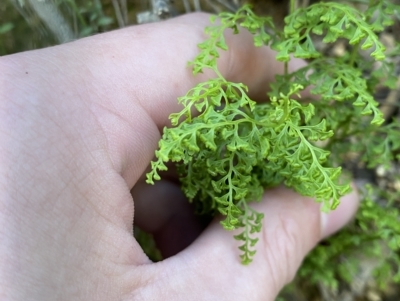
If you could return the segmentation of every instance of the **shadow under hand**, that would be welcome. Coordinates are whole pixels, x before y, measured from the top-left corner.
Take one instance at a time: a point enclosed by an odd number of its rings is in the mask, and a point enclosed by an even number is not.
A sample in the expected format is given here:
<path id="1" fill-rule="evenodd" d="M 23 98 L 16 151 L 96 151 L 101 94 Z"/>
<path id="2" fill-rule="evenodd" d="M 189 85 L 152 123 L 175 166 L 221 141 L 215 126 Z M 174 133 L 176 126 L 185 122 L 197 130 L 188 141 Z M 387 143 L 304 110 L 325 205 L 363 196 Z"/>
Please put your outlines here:
<path id="1" fill-rule="evenodd" d="M 189 203 L 180 188 L 179 183 L 167 180 L 156 181 L 155 185 L 150 185 L 141 180 L 134 187 L 131 191 L 134 201 L 134 225 L 153 236 L 156 246 L 160 251 L 163 259 L 173 256 L 186 248 L 198 237 L 211 221 L 211 217 L 195 215 L 195 210 L 193 205 Z"/>

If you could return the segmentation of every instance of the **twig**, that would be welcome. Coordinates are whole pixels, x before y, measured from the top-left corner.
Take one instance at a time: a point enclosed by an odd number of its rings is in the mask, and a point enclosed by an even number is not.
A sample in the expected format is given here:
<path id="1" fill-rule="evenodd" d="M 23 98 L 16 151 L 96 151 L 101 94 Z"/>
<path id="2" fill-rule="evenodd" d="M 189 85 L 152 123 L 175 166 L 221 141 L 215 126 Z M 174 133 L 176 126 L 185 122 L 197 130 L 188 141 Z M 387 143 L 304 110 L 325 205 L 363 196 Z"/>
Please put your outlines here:
<path id="1" fill-rule="evenodd" d="M 233 12 L 237 11 L 238 7 L 231 3 L 225 0 L 215 0 L 226 8 Z M 208 1 L 208 3 L 214 2 L 212 1 Z"/>
<path id="2" fill-rule="evenodd" d="M 183 4 L 185 9 L 186 14 L 187 13 L 191 12 L 191 9 L 190 4 L 188 0 L 183 0 Z"/>
<path id="3" fill-rule="evenodd" d="M 193 0 L 195 11 L 199 12 L 200 10 L 201 12 L 201 9 L 199 0 Z"/>
<path id="4" fill-rule="evenodd" d="M 128 13 L 127 0 L 120 0 L 120 3 L 122 11 L 123 18 L 125 26 L 128 25 L 129 21 L 128 20 Z"/>
<path id="5" fill-rule="evenodd" d="M 117 21 L 120 28 L 123 28 L 125 26 L 121 11 L 119 5 L 118 1 L 116 0 L 112 0 L 112 2 L 114 9 Z"/>
<path id="6" fill-rule="evenodd" d="M 64 43 L 73 40 L 75 37 L 73 32 L 69 25 L 64 18 L 54 3 L 50 1 L 46 0 L 41 1 L 33 0 L 29 0 L 29 4 L 46 26 L 54 35 L 60 43 Z"/>

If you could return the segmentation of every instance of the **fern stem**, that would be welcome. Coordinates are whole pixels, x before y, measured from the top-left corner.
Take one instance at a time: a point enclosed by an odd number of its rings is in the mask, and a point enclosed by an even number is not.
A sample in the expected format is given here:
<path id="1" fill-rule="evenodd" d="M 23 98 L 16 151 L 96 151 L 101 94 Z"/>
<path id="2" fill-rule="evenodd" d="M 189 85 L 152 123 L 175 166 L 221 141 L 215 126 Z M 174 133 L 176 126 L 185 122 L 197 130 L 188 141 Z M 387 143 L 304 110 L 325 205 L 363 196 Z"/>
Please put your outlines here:
<path id="1" fill-rule="evenodd" d="M 349 61 L 350 66 L 354 66 L 355 60 L 358 54 L 360 42 L 355 45 L 354 46 L 351 52 L 350 57 L 350 63 Z M 374 4 L 374 0 L 369 0 L 368 8 L 369 8 Z M 366 21 L 369 22 L 370 17 L 369 19 L 368 17 Z"/>
<path id="2" fill-rule="evenodd" d="M 290 15 L 294 13 L 296 8 L 295 6 L 296 0 L 290 0 L 289 12 L 289 16 Z M 285 62 L 284 65 L 284 72 L 285 78 L 288 74 L 288 62 Z"/>
<path id="3" fill-rule="evenodd" d="M 349 65 L 353 67 L 354 67 L 354 64 L 358 54 L 360 42 L 355 45 L 354 46 L 351 52 L 350 57 Z"/>
<path id="4" fill-rule="evenodd" d="M 226 80 L 220 72 L 217 67 L 213 68 L 212 69 L 220 79 L 222 79 L 225 83 L 226 81 Z"/>
<path id="5" fill-rule="evenodd" d="M 285 78 L 288 74 L 288 62 L 285 62 L 284 65 L 284 72 Z"/>
<path id="6" fill-rule="evenodd" d="M 294 0 L 290 0 L 289 14 L 290 14 L 294 13 L 295 9 L 296 9 L 295 4 L 296 1 Z"/>

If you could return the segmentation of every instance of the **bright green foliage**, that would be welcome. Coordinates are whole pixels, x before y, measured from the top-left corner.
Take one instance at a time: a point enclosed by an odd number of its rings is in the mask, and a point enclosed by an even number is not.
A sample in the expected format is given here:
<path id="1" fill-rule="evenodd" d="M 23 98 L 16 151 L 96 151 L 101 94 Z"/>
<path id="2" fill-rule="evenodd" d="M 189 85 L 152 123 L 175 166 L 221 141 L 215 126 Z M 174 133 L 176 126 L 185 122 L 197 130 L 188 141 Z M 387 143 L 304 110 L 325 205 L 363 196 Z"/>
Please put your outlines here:
<path id="1" fill-rule="evenodd" d="M 273 28 L 272 18 L 268 17 L 259 17 L 254 14 L 248 5 L 245 5 L 234 14 L 224 12 L 219 14 L 219 20 L 220 24 L 213 26 L 206 27 L 205 32 L 209 37 L 208 39 L 198 45 L 201 50 L 200 54 L 193 61 L 189 63 L 193 65 L 193 73 L 196 74 L 202 72 L 203 68 L 210 68 L 217 72 L 216 61 L 219 56 L 217 48 L 224 50 L 228 50 L 223 33 L 228 28 L 232 29 L 236 35 L 239 31 L 239 26 L 246 29 L 253 34 L 254 43 L 257 46 L 267 45 L 271 39 L 271 35 L 266 32 L 265 27 Z M 216 15 L 211 17 L 211 22 L 214 23 L 216 19 Z"/>
<path id="2" fill-rule="evenodd" d="M 399 137 L 400 133 L 400 124 L 399 120 L 393 120 L 392 122 L 374 131 L 369 128 L 368 127 L 366 133 L 370 132 L 370 135 L 364 137 L 364 139 L 360 139 L 360 143 L 363 149 L 359 151 L 363 155 L 360 159 L 367 163 L 368 168 L 374 168 L 380 165 L 384 166 L 386 168 L 390 167 L 395 158 L 399 159 L 400 141 Z"/>
<path id="3" fill-rule="evenodd" d="M 338 181 L 340 168 L 323 166 L 330 153 L 314 145 L 311 141 L 323 141 L 332 136 L 333 132 L 326 129 L 326 120 L 315 123 L 309 123 L 315 113 L 313 104 L 303 105 L 289 97 L 303 87 L 295 84 L 286 96 L 282 94 L 279 99 L 273 98 L 269 104 L 257 105 L 246 94 L 247 89 L 244 85 L 227 82 L 222 77 L 208 82 L 206 86 L 202 83 L 190 91 L 180 101 L 185 107 L 180 113 L 171 115 L 171 121 L 176 127 L 164 130 L 163 138 L 160 142 L 160 149 L 156 153 L 158 161 L 152 163 L 153 170 L 148 175 L 148 182 L 159 178 L 157 170 L 166 170 L 165 162 L 171 161 L 184 163 L 185 168 L 180 168 L 183 190 L 190 200 L 200 202 L 202 212 L 212 212 L 217 210 L 226 217 L 222 224 L 225 229 L 232 230 L 241 227 L 249 230 L 235 237 L 244 241 L 243 263 L 248 263 L 254 252 L 249 249 L 257 241 L 251 238 L 249 233 L 260 232 L 262 215 L 248 208 L 247 202 L 261 199 L 264 187 L 274 185 L 284 182 L 287 186 L 292 187 L 302 194 L 315 197 L 318 201 L 325 202 L 325 209 L 334 208 L 338 205 L 339 199 L 348 189 L 348 185 L 341 185 Z M 191 111 L 193 105 L 199 113 L 198 117 L 193 117 Z"/>
<path id="4" fill-rule="evenodd" d="M 256 233 L 262 231 L 262 215 L 251 208 L 250 201 L 260 201 L 264 189 L 283 183 L 303 195 L 312 197 L 323 204 L 323 210 L 335 209 L 341 196 L 349 191 L 349 180 L 341 176 L 341 166 L 349 152 L 356 152 L 371 168 L 393 158 L 393 151 L 400 148 L 398 136 L 399 125 L 395 123 L 380 127 L 385 121 L 373 96 L 374 89 L 384 75 L 385 85 L 393 86 L 392 65 L 385 60 L 385 48 L 378 39 L 377 33 L 392 22 L 388 14 L 393 14 L 397 7 L 382 1 L 370 1 L 371 5 L 365 14 L 341 3 L 322 2 L 296 10 L 285 19 L 286 25 L 283 32 L 275 31 L 270 18 L 261 18 L 254 15 L 249 6 L 244 6 L 236 14 L 226 13 L 221 14 L 219 23 L 206 28 L 209 38 L 199 45 L 200 53 L 191 63 L 195 75 L 207 68 L 213 70 L 217 77 L 197 85 L 178 101 L 183 107 L 181 111 L 170 115 L 172 127 L 165 129 L 156 154 L 157 160 L 151 164 L 152 170 L 147 176 L 147 182 L 152 184 L 161 177 L 158 172 L 167 169 L 165 162 L 177 162 L 182 188 L 188 199 L 196 205 L 198 212 L 212 214 L 221 213 L 225 218 L 221 223 L 226 230 L 242 229 L 235 239 L 241 241 L 242 260 L 244 264 L 251 262 L 258 239 Z M 278 51 L 277 60 L 285 62 L 285 74 L 276 76 L 276 81 L 271 84 L 270 102 L 259 104 L 250 99 L 245 84 L 229 82 L 222 76 L 217 67 L 219 51 L 228 50 L 223 34 L 227 28 L 238 34 L 241 27 L 253 33 L 255 46 L 269 45 Z M 351 51 L 338 58 L 327 58 L 317 51 L 313 39 L 314 35 L 323 36 L 323 42 L 330 43 L 340 38 L 347 39 Z M 376 205 L 365 201 L 357 232 L 362 234 L 365 228 L 383 215 L 381 209 L 374 211 Z M 292 56 L 311 60 L 307 66 L 292 73 L 288 73 L 287 62 Z M 383 233 L 394 235 L 397 230 L 391 228 L 397 217 L 397 211 L 386 224 L 375 224 L 378 232 L 374 237 L 382 237 Z M 308 104 L 297 100 L 308 86 L 318 100 Z M 381 67 L 366 78 L 363 71 L 370 69 L 376 59 L 381 61 Z M 325 254 L 317 250 L 318 265 L 332 257 L 329 253 Z M 367 238 L 348 236 L 343 246 L 353 244 L 362 239 Z M 359 55 L 361 51 L 372 48 L 370 62 Z M 321 267 L 321 273 L 327 273 L 324 279 L 333 279 L 335 272 Z M 392 239 L 389 245 L 394 246 L 397 242 Z M 376 156 L 383 152 L 389 156 Z M 331 251 L 336 254 L 341 247 Z"/>
<path id="5" fill-rule="evenodd" d="M 279 51 L 277 59 L 281 61 L 287 61 L 290 59 L 289 54 L 293 53 L 294 57 L 305 58 L 316 58 L 322 56 L 315 48 L 312 39 L 311 34 L 324 35 L 323 42 L 328 43 L 334 42 L 339 38 L 344 38 L 348 40 L 350 45 L 354 45 L 361 44 L 361 49 L 368 49 L 374 46 L 375 50 L 370 55 L 378 60 L 383 60 L 385 48 L 379 40 L 375 32 L 381 31 L 382 23 L 387 24 L 386 19 L 382 20 L 378 20 L 377 25 L 368 23 L 364 14 L 357 10 L 342 3 L 327 2 L 325 3 L 318 3 L 305 8 L 301 8 L 285 18 L 284 40 L 278 42 L 271 46 Z M 370 7 L 369 14 L 377 10 L 382 9 L 382 5 Z M 389 9 L 384 9 L 386 14 L 393 11 Z M 384 1 L 377 1 L 381 3 Z"/>
<path id="6" fill-rule="evenodd" d="M 370 5 L 368 9 L 364 13 L 365 18 L 371 18 L 375 17 L 375 19 L 370 25 L 371 30 L 375 32 L 382 32 L 385 28 L 394 24 L 394 20 L 391 16 L 398 10 L 398 6 L 388 1 L 376 0 L 372 0 L 374 1 L 370 1 Z"/>
<path id="7" fill-rule="evenodd" d="M 355 220 L 349 227 L 327 240 L 325 244 L 319 246 L 308 255 L 298 275 L 312 283 L 322 283 L 330 287 L 337 287 L 340 279 L 351 283 L 357 273 L 358 263 L 360 258 L 375 258 L 375 272 L 376 279 L 381 286 L 386 285 L 389 279 L 396 282 L 400 282 L 400 224 L 399 220 L 400 214 L 399 210 L 392 207 L 394 199 L 398 200 L 400 196 L 399 192 L 390 194 L 376 187 L 368 186 Z M 383 206 L 379 205 L 373 200 L 377 198 L 386 205 Z M 335 269 L 331 268 L 333 262 L 337 265 Z"/>

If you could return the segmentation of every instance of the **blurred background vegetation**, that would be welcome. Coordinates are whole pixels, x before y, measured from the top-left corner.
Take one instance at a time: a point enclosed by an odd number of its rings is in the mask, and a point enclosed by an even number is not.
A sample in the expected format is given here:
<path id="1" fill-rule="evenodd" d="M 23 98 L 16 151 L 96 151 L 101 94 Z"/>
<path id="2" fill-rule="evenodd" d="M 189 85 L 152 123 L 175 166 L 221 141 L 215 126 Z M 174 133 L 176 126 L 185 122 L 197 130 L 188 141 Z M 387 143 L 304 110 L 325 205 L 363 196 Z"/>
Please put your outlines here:
<path id="1" fill-rule="evenodd" d="M 257 13 L 268 14 L 274 16 L 275 21 L 281 22 L 287 11 L 288 0 L 254 0 L 250 1 L 238 0 L 0 0 L 0 56 L 28 50 L 41 48 L 63 43 L 95 34 L 112 30 L 139 23 L 154 22 L 181 14 L 197 11 L 203 11 L 213 13 L 218 13 L 222 11 L 235 11 L 245 2 L 252 2 Z"/>
<path id="2" fill-rule="evenodd" d="M 91 0 L 87 1 L 83 0 L 0 0 L 0 55 L 4 55 L 32 49 L 36 49 L 67 42 L 72 40 L 138 23 L 153 22 L 186 12 L 202 10 L 216 12 L 223 10 L 223 6 L 228 6 L 233 11 L 240 1 L 217 0 L 213 1 L 187 0 L 176 0 L 173 4 L 168 0 Z"/>
<path id="3" fill-rule="evenodd" d="M 92 1 L 58 0 L 51 1 L 45 0 L 6 0 L 0 2 L 0 55 L 9 54 L 26 50 L 41 48 L 70 41 L 78 38 L 105 31 L 115 28 L 115 17 L 111 16 L 111 0 L 106 5 L 105 1 L 96 0 Z"/>

